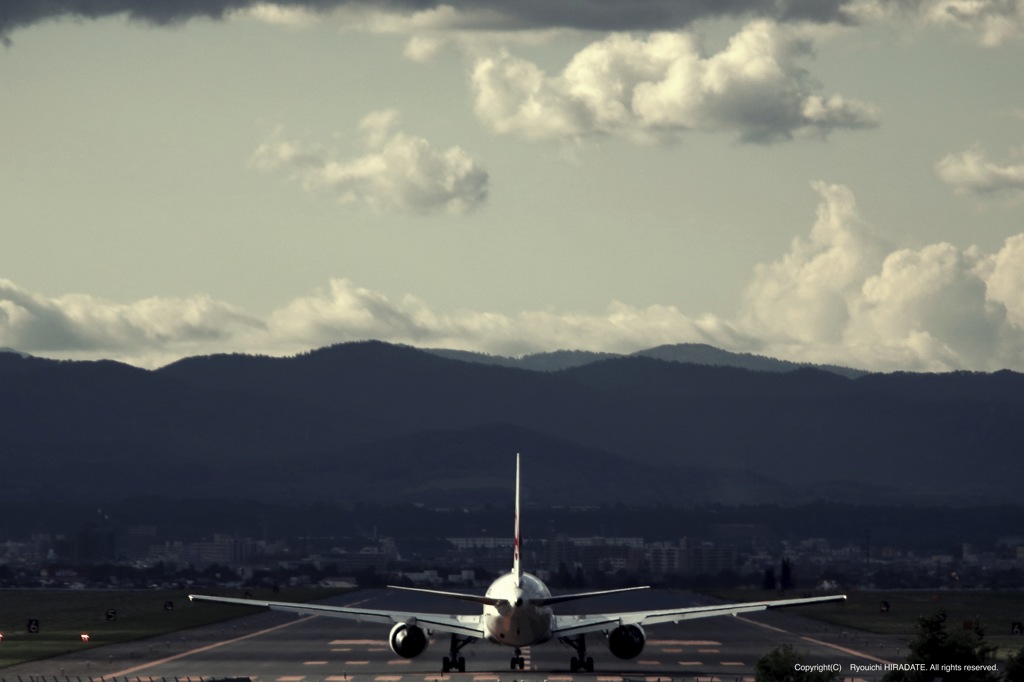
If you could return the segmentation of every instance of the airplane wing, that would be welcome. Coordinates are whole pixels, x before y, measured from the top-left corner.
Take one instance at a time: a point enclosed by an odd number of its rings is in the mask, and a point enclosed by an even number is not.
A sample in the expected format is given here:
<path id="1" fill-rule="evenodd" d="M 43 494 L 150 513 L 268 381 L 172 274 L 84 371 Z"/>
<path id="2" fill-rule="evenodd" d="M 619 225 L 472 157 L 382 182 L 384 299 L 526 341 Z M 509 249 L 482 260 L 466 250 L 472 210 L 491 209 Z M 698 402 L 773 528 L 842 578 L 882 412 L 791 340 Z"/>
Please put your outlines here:
<path id="1" fill-rule="evenodd" d="M 845 600 L 845 595 L 828 596 L 715 605 L 646 611 L 636 611 L 588 615 L 571 615 L 555 616 L 555 626 L 552 633 L 553 637 L 570 637 L 591 632 L 607 631 L 622 625 L 638 625 L 643 626 L 670 622 L 675 623 L 686 620 L 761 611 L 773 608 Z"/>
<path id="2" fill-rule="evenodd" d="M 203 601 L 227 603 L 268 608 L 274 610 L 296 613 L 391 625 L 400 623 L 415 624 L 428 631 L 451 633 L 474 638 L 482 638 L 486 636 L 481 615 L 462 615 L 366 609 L 352 606 L 339 606 L 311 603 L 297 603 L 199 595 L 189 595 L 190 601 Z"/>

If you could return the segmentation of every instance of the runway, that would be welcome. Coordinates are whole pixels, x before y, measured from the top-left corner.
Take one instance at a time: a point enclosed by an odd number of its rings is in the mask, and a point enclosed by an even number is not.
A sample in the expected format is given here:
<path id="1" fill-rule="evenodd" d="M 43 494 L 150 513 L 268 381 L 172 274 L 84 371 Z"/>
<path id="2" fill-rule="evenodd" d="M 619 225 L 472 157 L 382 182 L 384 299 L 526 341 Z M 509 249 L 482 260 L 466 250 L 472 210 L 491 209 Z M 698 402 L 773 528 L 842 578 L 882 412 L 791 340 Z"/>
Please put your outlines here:
<path id="1" fill-rule="evenodd" d="M 555 641 L 525 649 L 526 670 L 510 670 L 511 649 L 481 641 L 463 648 L 468 672 L 441 674 L 441 658 L 448 653 L 448 638 L 436 636 L 422 655 L 413 659 L 398 658 L 387 645 L 388 628 L 322 617 L 302 617 L 270 611 L 138 643 L 105 647 L 0 670 L 0 678 L 8 682 L 47 679 L 165 679 L 248 677 L 261 682 L 511 682 L 531 681 L 570 682 L 575 679 L 614 682 L 667 680 L 752 681 L 756 659 L 774 647 L 788 643 L 804 654 L 807 664 L 837 665 L 847 679 L 875 680 L 851 667 L 903 660 L 902 643 L 885 637 L 848 633 L 780 610 L 751 616 L 712 618 L 647 628 L 647 643 L 639 657 L 625 662 L 611 655 L 600 636 L 588 636 L 588 652 L 595 660 L 595 673 L 568 673 L 572 649 Z M 389 590 L 365 590 L 337 598 L 331 602 L 368 607 L 464 613 L 474 605 Z M 709 603 L 706 598 L 687 593 L 651 591 L 599 598 L 574 605 L 591 613 Z"/>

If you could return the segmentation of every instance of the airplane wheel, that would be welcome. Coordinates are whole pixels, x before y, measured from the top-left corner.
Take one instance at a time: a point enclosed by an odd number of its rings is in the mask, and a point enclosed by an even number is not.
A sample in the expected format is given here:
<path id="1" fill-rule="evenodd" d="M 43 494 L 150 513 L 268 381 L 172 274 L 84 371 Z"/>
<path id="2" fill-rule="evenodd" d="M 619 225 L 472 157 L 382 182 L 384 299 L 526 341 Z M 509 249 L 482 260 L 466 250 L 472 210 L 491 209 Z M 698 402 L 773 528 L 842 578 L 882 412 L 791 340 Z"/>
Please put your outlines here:
<path id="1" fill-rule="evenodd" d="M 587 657 L 585 663 L 585 670 L 588 672 L 594 672 L 594 662 L 592 657 Z"/>
<path id="2" fill-rule="evenodd" d="M 511 670 L 515 670 L 517 665 L 517 659 L 513 656 L 510 660 L 510 668 Z"/>
<path id="3" fill-rule="evenodd" d="M 465 658 L 460 656 L 457 662 L 457 666 L 458 672 L 464 673 L 466 669 L 466 663 Z"/>
<path id="4" fill-rule="evenodd" d="M 451 662 L 449 657 L 445 656 L 442 660 L 442 672 L 445 673 L 449 672 L 451 668 Z"/>
<path id="5" fill-rule="evenodd" d="M 517 660 L 519 670 L 523 670 L 525 667 L 525 660 L 523 657 L 519 657 Z"/>
<path id="6" fill-rule="evenodd" d="M 570 658 L 570 670 L 573 674 L 579 670 L 579 661 L 575 656 Z"/>

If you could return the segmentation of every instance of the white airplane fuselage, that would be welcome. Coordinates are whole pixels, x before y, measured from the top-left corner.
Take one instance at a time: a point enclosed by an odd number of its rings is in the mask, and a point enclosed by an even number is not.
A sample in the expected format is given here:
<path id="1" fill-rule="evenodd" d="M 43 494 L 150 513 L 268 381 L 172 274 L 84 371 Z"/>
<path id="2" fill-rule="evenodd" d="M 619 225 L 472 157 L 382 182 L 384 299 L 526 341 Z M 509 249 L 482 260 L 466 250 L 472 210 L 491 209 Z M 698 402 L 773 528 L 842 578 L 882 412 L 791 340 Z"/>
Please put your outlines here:
<path id="1" fill-rule="evenodd" d="M 502 576 L 493 582 L 487 591 L 485 596 L 503 600 L 505 603 L 496 606 L 484 605 L 483 610 L 483 621 L 490 642 L 519 648 L 549 641 L 555 624 L 551 607 L 535 605 L 532 600 L 552 597 L 544 582 L 530 573 L 523 573 L 517 582 L 514 572 Z"/>

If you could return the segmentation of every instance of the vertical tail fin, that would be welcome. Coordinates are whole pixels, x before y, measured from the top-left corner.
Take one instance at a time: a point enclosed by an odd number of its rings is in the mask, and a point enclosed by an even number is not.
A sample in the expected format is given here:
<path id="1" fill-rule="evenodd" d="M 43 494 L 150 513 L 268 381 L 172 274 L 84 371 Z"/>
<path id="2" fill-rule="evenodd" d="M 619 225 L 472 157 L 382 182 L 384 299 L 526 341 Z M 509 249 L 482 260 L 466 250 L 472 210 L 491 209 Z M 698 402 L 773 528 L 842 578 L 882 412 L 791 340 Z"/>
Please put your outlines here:
<path id="1" fill-rule="evenodd" d="M 516 469 L 515 502 L 514 551 L 512 572 L 514 576 L 516 587 L 521 586 L 522 570 L 520 559 L 521 544 L 520 523 L 520 456 L 517 452 Z"/>

